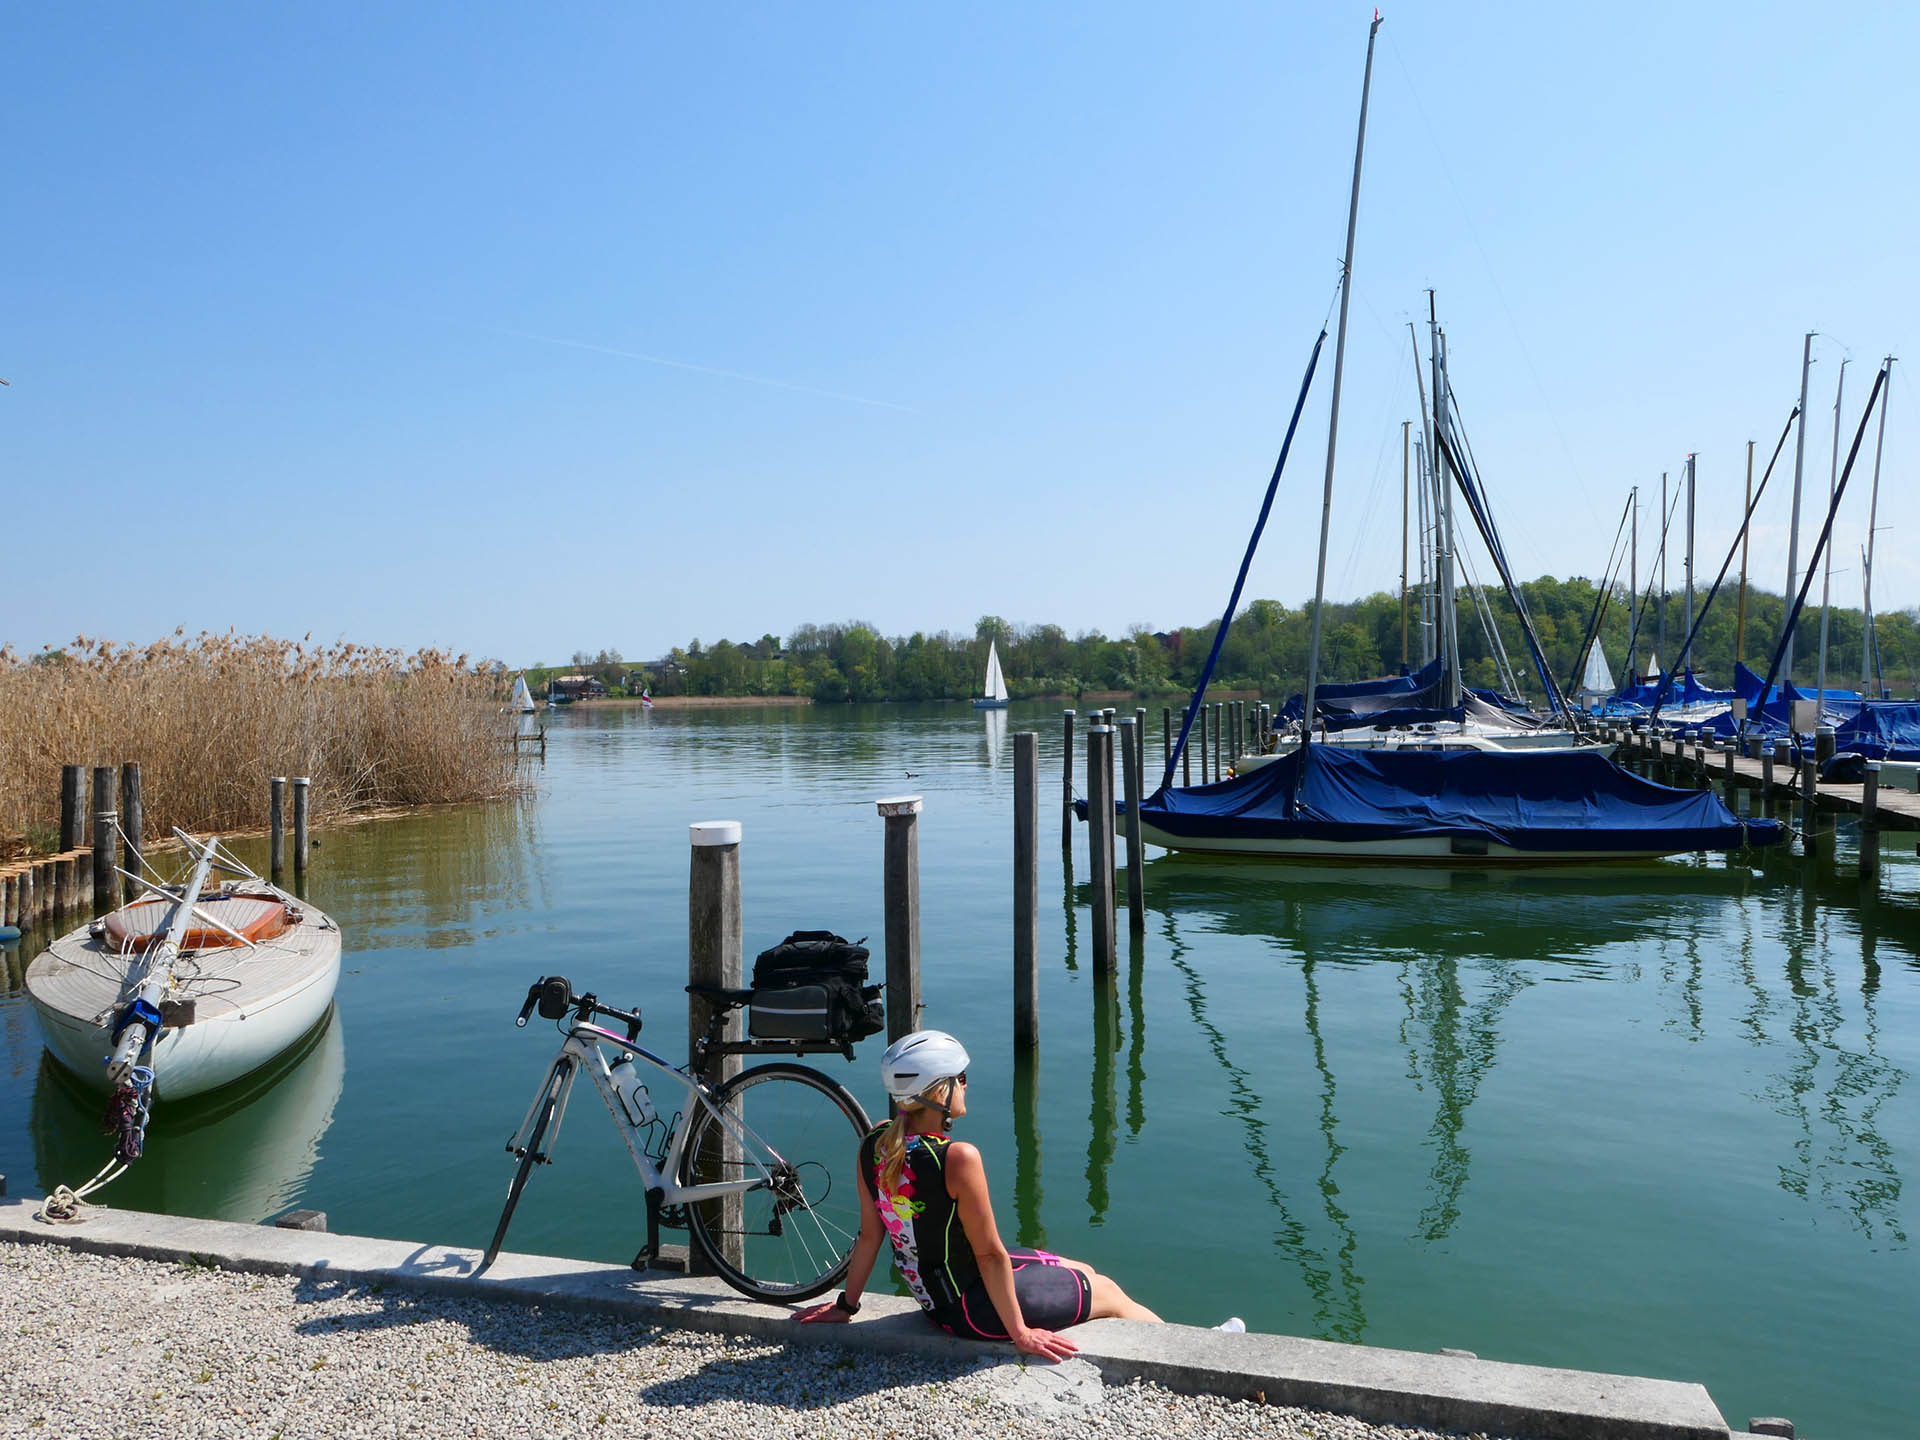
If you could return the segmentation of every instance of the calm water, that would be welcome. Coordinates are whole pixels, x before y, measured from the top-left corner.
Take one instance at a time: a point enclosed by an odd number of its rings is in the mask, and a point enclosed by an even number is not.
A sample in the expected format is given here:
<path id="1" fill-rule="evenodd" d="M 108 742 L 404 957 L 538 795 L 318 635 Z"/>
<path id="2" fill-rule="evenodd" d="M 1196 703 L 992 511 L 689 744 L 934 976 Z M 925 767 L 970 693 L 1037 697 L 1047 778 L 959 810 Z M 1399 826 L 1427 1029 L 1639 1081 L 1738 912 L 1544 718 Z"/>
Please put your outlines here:
<path id="1" fill-rule="evenodd" d="M 927 1022 L 958 1032 L 974 1054 L 967 1135 L 984 1148 L 1005 1233 L 1096 1263 L 1169 1318 L 1207 1324 L 1237 1312 L 1258 1330 L 1704 1381 L 1729 1419 L 1784 1413 L 1816 1436 L 1909 1434 L 1920 1391 L 1907 1343 L 1920 1327 L 1920 1272 L 1909 1237 L 1920 1218 L 1903 1182 L 1920 1146 L 1920 875 L 1909 844 L 1891 843 L 1879 898 L 1862 901 L 1843 834 L 1837 870 L 1688 863 L 1544 874 L 1393 873 L 1150 860 L 1148 933 L 1105 984 L 1090 973 L 1084 836 L 1071 880 L 1055 858 L 1058 709 L 1016 707 L 1011 717 L 934 706 L 708 712 L 579 711 L 558 717 L 535 799 L 325 831 L 307 890 L 343 923 L 349 949 L 332 1025 L 269 1078 L 157 1117 L 149 1157 L 107 1194 L 115 1204 L 253 1220 L 298 1203 L 327 1211 L 334 1230 L 475 1245 L 488 1238 L 510 1167 L 502 1149 L 556 1043 L 551 1030 L 511 1024 L 528 982 L 548 971 L 648 1012 L 656 1048 L 683 1052 L 688 821 L 741 819 L 748 956 L 796 927 L 881 934 L 882 796 L 919 792 Z M 18 1192 L 90 1176 L 104 1157 L 93 1099 L 76 1095 L 43 1055 L 18 979 L 27 936 L 0 995 L 0 1166 Z M 640 1187 L 597 1107 L 574 1107 L 554 1168 L 538 1175 L 514 1223 L 514 1248 L 626 1261 L 643 1237 Z M 1017 1072 L 1010 1051 L 1010 727 L 1043 734 L 1043 1052 Z M 876 1109 L 878 1043 L 855 1065 L 825 1059 Z"/>

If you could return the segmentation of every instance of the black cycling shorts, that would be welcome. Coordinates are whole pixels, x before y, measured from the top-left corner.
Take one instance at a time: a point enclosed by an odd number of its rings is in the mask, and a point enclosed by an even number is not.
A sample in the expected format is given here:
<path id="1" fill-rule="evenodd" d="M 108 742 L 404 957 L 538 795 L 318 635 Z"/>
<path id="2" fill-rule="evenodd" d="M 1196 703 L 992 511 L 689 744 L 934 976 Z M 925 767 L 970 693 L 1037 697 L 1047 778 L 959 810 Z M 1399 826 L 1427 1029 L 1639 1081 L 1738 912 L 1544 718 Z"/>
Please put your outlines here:
<path id="1" fill-rule="evenodd" d="M 1088 1320 L 1091 1308 L 1091 1285 L 1085 1273 L 1066 1266 L 1058 1256 L 1031 1249 L 1009 1248 L 1015 1291 L 1027 1327 L 1057 1331 Z M 1010 1338 L 983 1281 L 977 1280 L 960 1298 L 957 1304 L 930 1313 L 932 1320 L 953 1335 L 989 1340 L 1005 1340 Z"/>

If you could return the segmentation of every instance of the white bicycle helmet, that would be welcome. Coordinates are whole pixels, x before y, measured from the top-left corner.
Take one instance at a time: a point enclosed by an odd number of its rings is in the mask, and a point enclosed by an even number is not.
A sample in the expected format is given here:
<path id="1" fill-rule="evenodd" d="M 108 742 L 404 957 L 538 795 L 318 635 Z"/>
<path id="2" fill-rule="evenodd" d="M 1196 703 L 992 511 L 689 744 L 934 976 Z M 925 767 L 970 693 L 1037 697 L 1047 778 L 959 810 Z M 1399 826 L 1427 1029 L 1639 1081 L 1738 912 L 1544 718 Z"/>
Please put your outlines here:
<path id="1" fill-rule="evenodd" d="M 918 1096 L 939 1081 L 959 1076 L 969 1067 L 969 1055 L 960 1042 L 947 1033 L 936 1030 L 921 1030 L 907 1035 L 889 1045 L 881 1059 L 883 1082 L 888 1094 L 896 1100 L 907 1100 Z"/>

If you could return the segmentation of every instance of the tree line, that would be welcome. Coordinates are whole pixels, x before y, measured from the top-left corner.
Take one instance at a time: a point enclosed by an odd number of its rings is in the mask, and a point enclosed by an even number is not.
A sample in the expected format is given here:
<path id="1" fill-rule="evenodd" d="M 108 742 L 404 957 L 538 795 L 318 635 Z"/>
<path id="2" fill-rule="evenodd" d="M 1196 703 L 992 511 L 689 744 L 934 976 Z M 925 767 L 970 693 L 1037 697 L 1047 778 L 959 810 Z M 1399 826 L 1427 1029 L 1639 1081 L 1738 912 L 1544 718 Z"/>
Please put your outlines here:
<path id="1" fill-rule="evenodd" d="M 644 666 L 619 661 L 619 652 L 576 653 L 575 668 L 600 675 L 613 689 L 628 676 L 636 693 L 644 681 L 655 695 L 808 696 L 819 703 L 963 699 L 980 694 L 989 643 L 995 644 L 1014 699 L 1119 692 L 1142 696 L 1190 692 L 1212 647 L 1218 620 L 1157 632 L 1140 625 L 1115 638 L 1094 630 L 1071 636 L 1058 624 L 1018 625 L 988 614 L 967 635 L 946 630 L 891 637 L 862 621 L 803 625 L 783 640 L 771 633 L 749 642 L 695 640 Z M 1585 637 L 1598 608 L 1600 643 L 1616 684 L 1625 683 L 1629 667 L 1643 673 L 1656 654 L 1663 666 L 1677 667 L 1684 636 L 1684 596 L 1668 596 L 1663 628 L 1657 602 L 1646 603 L 1631 663 L 1627 656 L 1630 605 L 1623 586 L 1604 598 L 1589 579 L 1543 577 L 1520 586 L 1554 680 L 1571 695 L 1580 682 Z M 1421 663 L 1420 604 L 1383 591 L 1354 601 L 1326 604 L 1322 627 L 1321 680 L 1344 683 L 1393 673 Z M 1304 690 L 1313 609 L 1261 598 L 1246 605 L 1230 625 L 1212 684 L 1277 699 Z M 1456 596 L 1461 668 L 1470 686 L 1506 689 L 1497 652 L 1503 649 L 1520 697 L 1541 706 L 1546 694 L 1529 657 L 1514 607 L 1504 591 L 1462 588 Z M 1736 597 L 1725 593 L 1705 615 L 1691 651 L 1691 667 L 1707 684 L 1730 685 L 1736 658 L 1764 675 L 1779 640 L 1787 604 L 1779 594 L 1749 589 L 1739 654 L 1734 653 L 1740 625 Z M 1920 610 L 1910 608 L 1874 617 L 1884 682 L 1899 696 L 1920 689 Z M 1861 610 L 1833 609 L 1828 620 L 1828 685 L 1859 688 L 1864 627 Z M 1820 626 L 1816 608 L 1802 616 L 1796 647 L 1796 678 L 1804 688 L 1814 684 Z M 536 687 L 546 672 L 529 672 Z"/>

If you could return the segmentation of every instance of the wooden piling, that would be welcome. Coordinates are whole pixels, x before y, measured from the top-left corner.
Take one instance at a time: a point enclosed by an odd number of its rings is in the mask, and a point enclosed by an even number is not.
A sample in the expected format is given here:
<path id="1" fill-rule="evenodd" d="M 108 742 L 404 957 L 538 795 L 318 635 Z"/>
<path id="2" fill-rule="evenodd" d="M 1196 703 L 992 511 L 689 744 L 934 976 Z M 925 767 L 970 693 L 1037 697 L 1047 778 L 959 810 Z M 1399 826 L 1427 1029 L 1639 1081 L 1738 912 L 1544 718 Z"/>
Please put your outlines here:
<path id="1" fill-rule="evenodd" d="M 1761 780 L 1763 791 L 1770 800 L 1775 781 L 1775 768 L 1779 751 L 1785 746 L 1782 741 L 1773 745 L 1764 747 L 1760 756 L 1762 775 Z"/>
<path id="2" fill-rule="evenodd" d="M 1200 763 L 1200 782 L 1203 786 L 1209 782 L 1209 757 L 1207 740 L 1210 706 L 1202 705 L 1198 710 L 1196 715 L 1195 732 L 1189 736 L 1190 747 L 1197 737 Z"/>
<path id="3" fill-rule="evenodd" d="M 1735 747 L 1730 741 L 1724 749 L 1723 762 L 1723 777 L 1728 786 L 1732 786 L 1736 779 L 1736 770 L 1735 766 L 1736 752 Z"/>
<path id="4" fill-rule="evenodd" d="M 35 877 L 35 868 L 30 866 L 16 877 L 16 904 L 17 922 L 23 930 L 34 924 L 38 917 Z"/>
<path id="5" fill-rule="evenodd" d="M 60 827 L 59 848 L 62 853 L 69 852 L 81 846 L 84 829 L 83 809 L 84 769 L 78 765 L 63 765 L 60 801 Z"/>
<path id="6" fill-rule="evenodd" d="M 1068 709 L 1063 712 L 1064 722 L 1063 763 L 1063 800 L 1061 842 L 1063 856 L 1071 858 L 1074 817 L 1074 768 L 1076 711 Z"/>
<path id="7" fill-rule="evenodd" d="M 143 804 L 140 764 L 132 761 L 123 763 L 121 774 L 121 805 L 123 820 L 122 868 L 131 875 L 142 875 Z M 141 888 L 136 881 L 127 878 L 123 885 L 123 897 L 128 903 L 138 898 Z"/>
<path id="8" fill-rule="evenodd" d="M 1877 818 L 1878 795 L 1881 767 L 1880 762 L 1870 760 L 1865 766 L 1860 827 L 1859 856 L 1861 878 L 1870 879 L 1878 873 L 1880 828 Z"/>
<path id="9" fill-rule="evenodd" d="M 1093 971 L 1096 975 L 1111 974 L 1116 966 L 1114 830 L 1115 816 L 1112 761 L 1113 727 L 1101 725 L 1089 727 L 1087 734 L 1087 787 L 1090 885 L 1092 908 Z"/>
<path id="10" fill-rule="evenodd" d="M 1123 791 L 1126 808 L 1127 860 L 1127 893 L 1130 932 L 1141 935 L 1145 929 L 1144 882 L 1144 855 L 1141 838 L 1140 805 L 1142 797 L 1142 732 L 1133 720 L 1123 720 L 1121 726 Z"/>
<path id="11" fill-rule="evenodd" d="M 1013 859 L 1014 863 L 1013 938 L 1014 1000 L 1014 1043 L 1016 1051 L 1033 1050 L 1039 1043 L 1038 1004 L 1038 896 L 1037 817 L 1039 798 L 1038 733 L 1025 731 L 1014 733 Z"/>
<path id="12" fill-rule="evenodd" d="M 1837 738 L 1835 730 L 1832 726 L 1821 725 L 1816 728 L 1815 739 L 1815 760 L 1822 764 L 1836 754 Z"/>
<path id="13" fill-rule="evenodd" d="M 284 872 L 285 846 L 284 835 L 286 778 L 273 776 L 270 781 L 269 835 L 269 852 L 270 878 L 277 881 Z"/>
<path id="14" fill-rule="evenodd" d="M 1189 729 L 1186 743 L 1181 750 L 1181 783 L 1184 788 L 1191 785 L 1191 769 L 1194 735 L 1193 731 Z"/>
<path id="15" fill-rule="evenodd" d="M 688 984 L 738 989 L 744 984 L 740 865 L 741 822 L 724 820 L 690 824 Z M 715 1007 L 698 995 L 689 995 L 689 1051 L 707 1033 Z M 710 1085 L 721 1085 L 741 1069 L 738 1055 L 709 1056 L 699 1076 Z M 716 1160 L 720 1173 L 733 1173 L 727 1162 L 738 1162 L 738 1140 L 717 1126 L 709 1142 L 722 1147 Z M 722 1203 L 722 1230 L 737 1236 L 743 1225 L 743 1208 L 736 1198 Z M 740 1040 L 739 1011 L 731 1012 L 721 1033 L 724 1041 Z M 692 1249 L 688 1269 L 695 1271 L 706 1268 L 696 1246 Z"/>
<path id="16" fill-rule="evenodd" d="M 1213 780 L 1217 782 L 1225 778 L 1225 771 L 1223 766 L 1224 730 L 1226 726 L 1226 718 L 1223 706 L 1217 702 L 1213 708 L 1215 713 L 1212 732 L 1211 771 Z"/>
<path id="17" fill-rule="evenodd" d="M 1163 752 L 1162 771 L 1164 771 L 1172 755 L 1172 712 L 1170 707 L 1163 707 L 1162 717 L 1163 721 Z"/>
<path id="18" fill-rule="evenodd" d="M 917 820 L 923 804 L 921 796 L 903 796 L 880 800 L 876 806 L 885 823 L 883 888 L 888 1034 L 889 1043 L 921 1028 L 922 998 L 920 963 L 920 901 Z"/>
<path id="19" fill-rule="evenodd" d="M 81 908 L 83 887 L 82 860 L 75 854 L 55 858 L 42 864 L 39 868 L 45 882 L 45 906 L 49 914 L 69 914 Z"/>
<path id="20" fill-rule="evenodd" d="M 15 875 L 10 874 L 0 877 L 0 924 L 18 926 L 17 896 Z"/>
<path id="21" fill-rule="evenodd" d="M 293 863 L 296 880 L 303 875 L 307 867 L 309 847 L 309 806 L 310 776 L 292 777 L 293 797 Z"/>
<path id="22" fill-rule="evenodd" d="M 93 769 L 93 888 L 93 904 L 97 912 L 113 908 L 119 885 L 114 865 L 118 850 L 115 833 L 118 814 L 115 802 L 118 786 L 114 766 L 100 766 Z"/>

